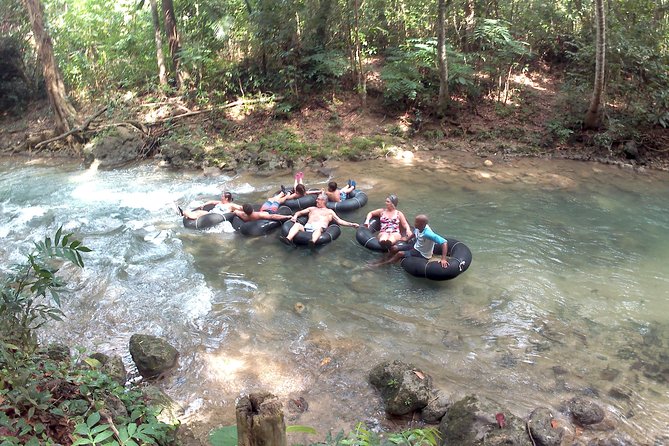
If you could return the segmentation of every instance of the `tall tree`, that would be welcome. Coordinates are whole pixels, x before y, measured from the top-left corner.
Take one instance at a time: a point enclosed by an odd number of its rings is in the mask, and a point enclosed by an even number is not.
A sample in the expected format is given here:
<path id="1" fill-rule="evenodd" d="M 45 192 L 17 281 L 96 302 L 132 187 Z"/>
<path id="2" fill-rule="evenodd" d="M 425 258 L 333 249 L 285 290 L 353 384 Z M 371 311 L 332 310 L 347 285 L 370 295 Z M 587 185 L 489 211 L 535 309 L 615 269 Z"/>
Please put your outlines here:
<path id="1" fill-rule="evenodd" d="M 600 127 L 602 123 L 604 90 L 605 88 L 605 63 L 606 41 L 606 27 L 603 0 L 595 0 L 596 26 L 596 59 L 594 87 L 592 96 L 589 107 L 584 118 L 584 127 L 587 129 L 596 129 Z"/>
<path id="2" fill-rule="evenodd" d="M 77 121 L 78 117 L 75 109 L 68 99 L 62 76 L 59 70 L 55 59 L 52 41 L 48 33 L 45 28 L 43 8 L 40 0 L 23 0 L 29 16 L 39 59 L 43 69 L 43 73 L 48 97 L 55 119 L 55 129 L 57 133 L 65 133 L 71 130 L 71 126 Z"/>
<path id="3" fill-rule="evenodd" d="M 363 58 L 361 46 L 360 37 L 361 30 L 360 29 L 360 4 L 362 0 L 354 0 L 354 57 L 356 62 L 357 74 L 357 85 L 358 93 L 360 96 L 362 109 L 365 109 L 367 102 L 366 79 L 366 75 L 364 71 L 364 66 L 362 58 Z"/>
<path id="4" fill-rule="evenodd" d="M 437 61 L 440 81 L 439 85 L 438 108 L 440 113 L 445 113 L 448 103 L 449 94 L 448 89 L 448 67 L 446 53 L 446 27 L 445 23 L 446 9 L 446 0 L 438 0 L 438 7 L 437 28 L 438 32 L 437 53 Z"/>
<path id="5" fill-rule="evenodd" d="M 463 51 L 468 52 L 474 50 L 474 33 L 476 26 L 476 4 L 475 0 L 465 0 L 465 30 L 461 44 Z"/>
<path id="6" fill-rule="evenodd" d="M 162 0 L 162 6 L 164 17 L 165 32 L 167 34 L 171 60 L 172 60 L 173 72 L 175 76 L 176 88 L 180 89 L 187 78 L 186 72 L 182 68 L 180 62 L 180 42 L 174 10 L 173 0 Z"/>
<path id="7" fill-rule="evenodd" d="M 165 62 L 163 52 L 163 47 L 162 34 L 160 25 L 159 14 L 156 0 L 150 0 L 150 5 L 154 30 L 154 38 L 156 46 L 156 56 L 159 74 L 159 83 L 162 87 L 167 85 L 167 78 Z"/>

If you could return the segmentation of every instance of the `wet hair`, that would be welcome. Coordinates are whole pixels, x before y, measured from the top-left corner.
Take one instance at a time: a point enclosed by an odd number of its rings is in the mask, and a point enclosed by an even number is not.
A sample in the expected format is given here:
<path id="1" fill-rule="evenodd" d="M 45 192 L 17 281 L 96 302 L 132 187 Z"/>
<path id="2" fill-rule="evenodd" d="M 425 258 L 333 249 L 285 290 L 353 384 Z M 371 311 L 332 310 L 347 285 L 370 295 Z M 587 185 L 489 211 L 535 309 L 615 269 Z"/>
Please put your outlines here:
<path id="1" fill-rule="evenodd" d="M 231 202 L 233 201 L 233 197 L 231 193 L 229 192 L 224 192 L 223 194 L 224 198 Z"/>
<path id="2" fill-rule="evenodd" d="M 394 206 L 396 207 L 398 204 L 398 198 L 395 194 L 391 194 L 387 197 L 393 205 Z"/>
<path id="3" fill-rule="evenodd" d="M 328 184 L 328 191 L 331 192 L 335 192 L 337 189 L 337 183 L 334 181 L 330 181 Z"/>
<path id="4" fill-rule="evenodd" d="M 326 194 L 320 193 L 322 194 L 319 194 L 317 198 L 322 200 L 326 202 L 327 202 L 328 198 Z"/>
<path id="5" fill-rule="evenodd" d="M 253 207 L 251 204 L 247 203 L 245 203 L 242 207 L 243 212 L 247 214 L 247 215 L 251 215 L 253 212 Z"/>
<path id="6" fill-rule="evenodd" d="M 295 191 L 298 195 L 302 196 L 306 194 L 306 189 L 304 185 L 303 184 L 299 184 L 295 187 Z"/>

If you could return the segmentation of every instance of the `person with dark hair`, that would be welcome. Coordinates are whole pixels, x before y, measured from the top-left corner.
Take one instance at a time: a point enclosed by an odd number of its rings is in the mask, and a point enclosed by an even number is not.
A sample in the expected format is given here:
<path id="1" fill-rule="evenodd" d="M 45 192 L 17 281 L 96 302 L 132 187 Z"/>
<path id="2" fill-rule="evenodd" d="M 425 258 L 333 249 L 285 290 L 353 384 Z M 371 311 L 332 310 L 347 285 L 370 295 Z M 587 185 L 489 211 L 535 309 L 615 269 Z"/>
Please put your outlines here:
<path id="1" fill-rule="evenodd" d="M 391 254 L 386 258 L 372 264 L 373 266 L 377 266 L 399 262 L 401 259 L 411 257 L 421 257 L 429 260 L 432 256 L 436 245 L 441 245 L 441 257 L 440 264 L 445 269 L 448 265 L 447 254 L 448 248 L 448 244 L 447 240 L 433 231 L 428 224 L 428 218 L 425 214 L 420 214 L 415 217 L 414 224 L 415 228 L 408 240 L 416 239 L 411 249 L 404 251 L 400 251 L 393 247 L 391 249 Z"/>
<path id="2" fill-rule="evenodd" d="M 330 202 L 340 202 L 347 199 L 349 194 L 354 190 L 356 186 L 356 182 L 352 180 L 348 180 L 348 185 L 340 189 L 335 181 L 330 181 L 325 192 Z"/>
<path id="3" fill-rule="evenodd" d="M 388 250 L 395 243 L 403 239 L 402 232 L 408 237 L 411 233 L 411 229 L 403 213 L 397 209 L 398 199 L 397 195 L 391 194 L 385 199 L 385 208 L 380 208 L 369 212 L 366 217 L 364 225 L 369 226 L 371 219 L 375 217 L 379 218 L 380 224 L 380 229 L 377 236 L 382 247 Z"/>
<path id="4" fill-rule="evenodd" d="M 279 207 L 284 204 L 287 200 L 296 199 L 303 197 L 308 194 L 316 194 L 320 193 L 318 190 L 314 191 L 307 191 L 303 183 L 303 172 L 299 172 L 295 175 L 294 188 L 292 191 L 288 190 L 285 186 L 281 185 L 281 190 L 276 194 L 271 197 L 267 198 L 261 207 L 261 211 L 265 211 L 270 213 L 274 213 L 278 212 Z"/>
<path id="5" fill-rule="evenodd" d="M 316 205 L 297 212 L 291 218 L 294 224 L 290 229 L 286 237 L 280 237 L 282 242 L 289 245 L 294 246 L 293 238 L 301 231 L 311 232 L 311 244 L 315 245 L 317 241 L 323 232 L 333 221 L 342 226 L 347 226 L 356 228 L 360 225 L 341 219 L 333 210 L 326 208 L 327 198 L 326 194 L 322 194 L 317 197 Z M 308 221 L 303 225 L 297 221 L 298 216 L 308 214 Z"/>
<path id="6" fill-rule="evenodd" d="M 234 199 L 230 192 L 224 192 L 221 196 L 221 200 L 213 200 L 205 203 L 196 210 L 188 211 L 189 210 L 184 211 L 180 206 L 176 206 L 178 214 L 186 218 L 195 220 L 202 216 L 206 215 L 209 213 L 217 213 L 222 215 L 227 213 L 231 213 L 237 210 L 241 210 L 243 206 L 233 203 Z M 202 209 L 206 206 L 210 206 L 213 205 L 215 206 L 209 211 Z"/>
<path id="7" fill-rule="evenodd" d="M 261 210 L 262 211 L 254 211 L 253 207 L 250 203 L 246 203 L 242 206 L 242 210 L 238 210 L 233 213 L 241 219 L 246 222 L 250 221 L 254 221 L 263 219 L 270 220 L 287 220 L 291 218 L 291 215 L 283 215 L 269 212 Z"/>

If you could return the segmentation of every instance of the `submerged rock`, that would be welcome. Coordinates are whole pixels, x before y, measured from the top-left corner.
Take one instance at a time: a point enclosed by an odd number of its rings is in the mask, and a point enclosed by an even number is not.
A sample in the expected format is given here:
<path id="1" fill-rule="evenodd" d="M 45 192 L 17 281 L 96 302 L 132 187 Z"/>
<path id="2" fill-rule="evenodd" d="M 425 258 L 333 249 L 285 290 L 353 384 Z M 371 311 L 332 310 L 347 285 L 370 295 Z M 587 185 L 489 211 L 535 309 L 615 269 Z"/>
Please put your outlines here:
<path id="1" fill-rule="evenodd" d="M 547 408 L 540 407 L 535 409 L 530 415 L 527 425 L 531 436 L 537 446 L 556 446 L 560 445 L 565 430 L 559 426 L 553 427 L 554 420 L 552 412 Z"/>
<path id="2" fill-rule="evenodd" d="M 604 410 L 592 401 L 584 398 L 577 397 L 568 402 L 568 407 L 575 421 L 582 426 L 591 425 L 599 423 L 603 420 L 605 415 Z"/>

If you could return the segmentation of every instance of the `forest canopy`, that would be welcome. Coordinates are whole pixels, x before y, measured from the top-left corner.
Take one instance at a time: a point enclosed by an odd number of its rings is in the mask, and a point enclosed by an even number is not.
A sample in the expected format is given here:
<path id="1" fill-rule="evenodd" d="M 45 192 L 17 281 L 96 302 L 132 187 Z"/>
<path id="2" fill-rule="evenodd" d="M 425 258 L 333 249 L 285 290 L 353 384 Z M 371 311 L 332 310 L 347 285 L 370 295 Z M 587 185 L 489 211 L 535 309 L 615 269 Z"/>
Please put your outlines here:
<path id="1" fill-rule="evenodd" d="M 313 95 L 352 91 L 360 95 L 363 106 L 367 94 L 381 96 L 387 108 L 421 110 L 428 115 L 455 106 L 474 107 L 483 101 L 507 103 L 514 94 L 513 76 L 538 69 L 559 73 L 563 95 L 561 118 L 555 128 L 568 134 L 580 128 L 594 87 L 598 50 L 598 4 L 600 4 L 606 40 L 601 42 L 607 143 L 641 138 L 642 131 L 669 127 L 669 0 L 574 0 L 540 1 L 496 0 L 228 0 L 117 0 L 42 0 L 45 28 L 53 43 L 53 52 L 69 95 L 75 103 L 112 102 L 127 91 L 137 95 L 181 95 L 198 104 L 213 104 L 267 93 L 281 95 L 284 111 L 296 110 Z M 0 42 L 0 110 L 19 112 L 32 99 L 44 94 L 44 79 L 26 6 L 39 0 L 1 0 L 2 38 Z M 380 82 L 370 82 L 371 66 L 380 72 Z M 440 88 L 450 103 L 440 105 Z"/>

